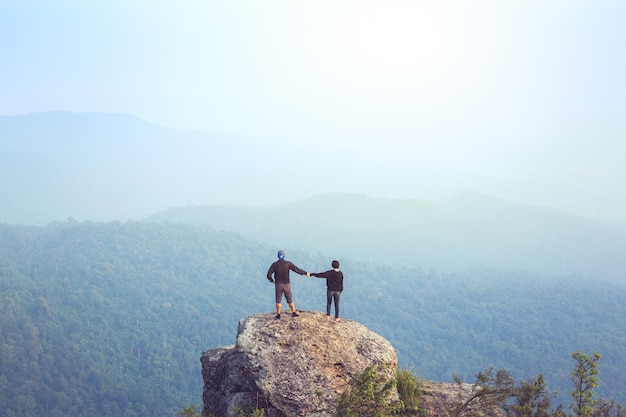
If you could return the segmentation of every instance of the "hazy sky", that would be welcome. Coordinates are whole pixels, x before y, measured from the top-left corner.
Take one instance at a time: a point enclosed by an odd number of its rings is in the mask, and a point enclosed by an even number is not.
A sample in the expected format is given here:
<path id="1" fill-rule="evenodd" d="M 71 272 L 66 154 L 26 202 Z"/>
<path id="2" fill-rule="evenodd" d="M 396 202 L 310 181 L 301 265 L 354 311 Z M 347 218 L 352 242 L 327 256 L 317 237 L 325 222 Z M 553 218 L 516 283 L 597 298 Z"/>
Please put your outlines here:
<path id="1" fill-rule="evenodd" d="M 129 113 L 161 125 L 261 137 L 277 142 L 292 141 L 339 150 L 340 163 L 349 165 L 351 152 L 376 154 L 381 163 L 371 169 L 399 174 L 417 172 L 431 187 L 417 187 L 387 197 L 443 198 L 468 188 L 509 199 L 565 209 L 592 216 L 626 220 L 626 2 L 622 0 L 415 1 L 301 1 L 13 0 L 0 3 L 0 115 L 12 115 L 55 110 Z"/>

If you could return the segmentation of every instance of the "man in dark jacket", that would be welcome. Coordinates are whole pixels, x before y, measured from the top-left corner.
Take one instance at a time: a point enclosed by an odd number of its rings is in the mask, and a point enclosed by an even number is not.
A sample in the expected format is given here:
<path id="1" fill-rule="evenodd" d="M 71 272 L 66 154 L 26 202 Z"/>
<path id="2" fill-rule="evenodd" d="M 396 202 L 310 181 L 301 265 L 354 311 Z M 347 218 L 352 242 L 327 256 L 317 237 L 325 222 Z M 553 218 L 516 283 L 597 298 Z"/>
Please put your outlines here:
<path id="1" fill-rule="evenodd" d="M 334 299 L 335 315 L 335 321 L 339 321 L 339 303 L 341 294 L 343 290 L 343 275 L 341 271 L 339 271 L 339 263 L 337 260 L 333 260 L 331 264 L 333 269 L 320 273 L 312 273 L 309 275 L 316 277 L 326 279 L 327 287 L 327 318 L 330 318 L 331 303 Z"/>
<path id="2" fill-rule="evenodd" d="M 271 265 L 267 273 L 267 279 L 271 282 L 275 283 L 275 293 L 276 309 L 277 313 L 275 319 L 281 319 L 282 295 L 284 294 L 291 311 L 293 317 L 299 316 L 296 312 L 295 305 L 292 298 L 292 292 L 290 284 L 289 272 L 293 271 L 301 275 L 306 275 L 310 277 L 309 273 L 299 268 L 291 262 L 284 259 L 285 255 L 284 251 L 280 250 L 278 253 L 278 260 Z"/>

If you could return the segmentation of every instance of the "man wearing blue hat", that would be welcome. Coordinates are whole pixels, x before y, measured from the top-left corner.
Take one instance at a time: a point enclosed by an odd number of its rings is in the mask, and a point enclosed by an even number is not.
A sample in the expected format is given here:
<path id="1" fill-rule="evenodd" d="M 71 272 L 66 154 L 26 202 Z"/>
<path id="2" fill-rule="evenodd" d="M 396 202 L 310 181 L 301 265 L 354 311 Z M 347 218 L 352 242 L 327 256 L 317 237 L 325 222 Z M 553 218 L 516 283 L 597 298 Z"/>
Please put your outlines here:
<path id="1" fill-rule="evenodd" d="M 271 282 L 275 283 L 275 290 L 276 314 L 275 319 L 281 319 L 282 296 L 284 295 L 289 306 L 293 317 L 299 316 L 296 312 L 295 305 L 293 301 L 292 292 L 290 284 L 289 272 L 293 271 L 301 275 L 306 275 L 310 277 L 309 273 L 301 269 L 289 261 L 284 260 L 285 254 L 283 250 L 279 250 L 277 255 L 279 259 L 271 265 L 267 273 L 267 279 Z"/>

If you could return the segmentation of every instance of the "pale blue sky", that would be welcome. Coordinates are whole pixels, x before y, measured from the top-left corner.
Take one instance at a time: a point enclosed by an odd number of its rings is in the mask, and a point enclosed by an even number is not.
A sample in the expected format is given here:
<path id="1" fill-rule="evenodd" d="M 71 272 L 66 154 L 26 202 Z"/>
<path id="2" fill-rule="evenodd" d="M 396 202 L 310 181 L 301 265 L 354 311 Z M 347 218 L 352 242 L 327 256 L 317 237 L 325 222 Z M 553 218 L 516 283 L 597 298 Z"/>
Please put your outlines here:
<path id="1" fill-rule="evenodd" d="M 161 125 L 255 136 L 278 142 L 291 141 L 343 150 L 341 163 L 349 163 L 350 151 L 381 156 L 378 169 L 403 172 L 413 169 L 432 180 L 430 186 L 417 186 L 385 197 L 444 198 L 468 188 L 508 199 L 565 209 L 592 216 L 626 220 L 626 167 L 626 1 L 363 1 L 281 1 L 7 0 L 0 4 L 0 115 L 12 115 L 55 110 L 129 113 Z"/>

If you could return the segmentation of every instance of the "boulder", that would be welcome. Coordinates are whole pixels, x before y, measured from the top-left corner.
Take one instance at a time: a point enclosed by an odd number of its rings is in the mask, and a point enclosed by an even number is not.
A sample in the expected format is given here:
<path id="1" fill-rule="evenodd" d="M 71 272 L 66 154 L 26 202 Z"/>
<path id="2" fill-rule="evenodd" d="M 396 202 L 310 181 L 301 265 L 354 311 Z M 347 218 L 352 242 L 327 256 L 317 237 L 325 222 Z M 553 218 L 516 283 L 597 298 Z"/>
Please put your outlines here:
<path id="1" fill-rule="evenodd" d="M 232 417 L 240 410 L 264 409 L 266 417 L 329 417 L 333 415 L 338 398 L 348 387 L 351 380 L 362 373 L 369 366 L 376 365 L 380 371 L 390 377 L 394 377 L 397 367 L 397 356 L 393 346 L 385 339 L 354 320 L 342 319 L 337 322 L 320 312 L 301 311 L 298 318 L 284 312 L 281 319 L 275 319 L 273 314 L 258 314 L 240 320 L 235 345 L 208 350 L 202 354 L 201 360 L 204 383 L 203 398 L 203 416 Z"/>

